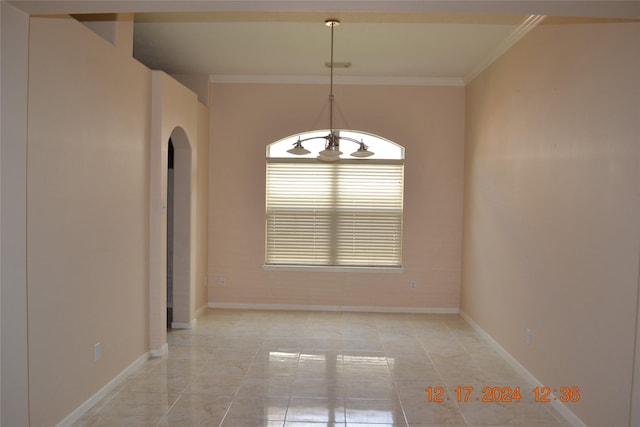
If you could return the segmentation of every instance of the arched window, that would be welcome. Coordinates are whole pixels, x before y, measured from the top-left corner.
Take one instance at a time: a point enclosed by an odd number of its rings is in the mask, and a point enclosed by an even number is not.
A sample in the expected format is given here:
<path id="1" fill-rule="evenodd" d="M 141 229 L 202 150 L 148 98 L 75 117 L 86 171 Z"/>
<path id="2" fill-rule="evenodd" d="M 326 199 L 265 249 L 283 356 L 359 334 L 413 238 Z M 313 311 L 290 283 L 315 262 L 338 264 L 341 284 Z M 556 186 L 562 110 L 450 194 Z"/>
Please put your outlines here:
<path id="1" fill-rule="evenodd" d="M 313 152 L 300 156 L 286 152 L 300 139 L 326 135 L 327 131 L 310 132 L 291 136 L 271 144 L 267 148 L 266 189 L 266 247 L 265 264 L 275 266 L 383 267 L 402 267 L 402 235 L 404 148 L 384 138 L 363 132 L 339 130 L 339 136 L 364 142 L 374 154 L 366 158 L 343 158 L 334 162 L 318 161 L 316 153 L 324 148 L 324 139 L 305 141 L 305 147 Z M 341 143 L 340 150 L 348 152 L 350 148 L 357 150 L 357 143 L 351 148 L 346 140 Z"/>

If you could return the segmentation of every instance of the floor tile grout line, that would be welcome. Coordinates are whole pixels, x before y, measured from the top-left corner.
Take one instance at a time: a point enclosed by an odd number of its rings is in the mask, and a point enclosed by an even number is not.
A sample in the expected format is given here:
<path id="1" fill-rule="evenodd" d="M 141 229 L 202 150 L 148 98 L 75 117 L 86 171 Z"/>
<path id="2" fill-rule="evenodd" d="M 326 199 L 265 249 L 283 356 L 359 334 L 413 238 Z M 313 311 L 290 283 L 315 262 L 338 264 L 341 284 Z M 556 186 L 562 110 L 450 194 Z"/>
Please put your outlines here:
<path id="1" fill-rule="evenodd" d="M 223 426 L 230 411 L 234 404 L 239 393 L 243 383 L 247 376 L 250 371 L 252 365 L 257 359 L 259 354 L 262 347 L 262 341 L 257 347 L 251 362 L 247 370 L 244 374 L 243 378 L 237 388 L 224 414 L 219 423 L 219 427 L 223 427 Z"/>
<path id="2" fill-rule="evenodd" d="M 404 404 L 400 395 L 397 388 L 396 382 L 394 379 L 393 372 L 389 363 L 389 359 L 387 349 L 383 343 L 383 347 L 385 351 L 385 357 L 387 361 L 387 365 L 389 369 L 391 374 L 392 382 L 395 394 L 401 409 L 404 422 L 407 427 L 409 426 L 408 418 L 405 409 Z M 379 325 L 376 321 L 376 328 L 380 341 L 382 342 Z"/>
<path id="3" fill-rule="evenodd" d="M 164 414 L 160 418 L 159 422 L 156 425 L 156 427 L 160 427 L 163 420 L 166 418 L 168 419 L 169 414 L 171 411 L 175 406 L 182 396 L 184 392 L 188 386 L 188 382 L 186 387 L 181 391 L 173 402 Z"/>
<path id="4" fill-rule="evenodd" d="M 446 386 L 444 378 L 440 370 L 427 349 L 422 339 L 419 340 L 421 347 L 431 362 L 440 380 L 441 385 L 446 389 L 449 394 L 451 394 L 451 391 L 448 386 Z M 469 426 L 471 425 L 464 414 L 461 407 L 459 403 L 454 400 L 452 403 L 454 404 L 466 425 Z M 441 323 L 449 330 L 448 325 L 442 319 L 438 322 Z"/>
<path id="5" fill-rule="evenodd" d="M 456 343 L 460 344 L 467 354 L 471 355 L 469 351 L 465 345 L 459 340 L 458 334 L 454 333 L 451 328 L 447 322 L 443 320 L 442 322 L 446 328 L 449 333 L 453 338 Z M 469 426 L 471 426 L 471 424 L 464 412 L 459 402 L 456 402 L 456 405 L 465 423 Z M 444 379 L 442 376 L 441 378 L 443 381 L 444 386 Z"/>

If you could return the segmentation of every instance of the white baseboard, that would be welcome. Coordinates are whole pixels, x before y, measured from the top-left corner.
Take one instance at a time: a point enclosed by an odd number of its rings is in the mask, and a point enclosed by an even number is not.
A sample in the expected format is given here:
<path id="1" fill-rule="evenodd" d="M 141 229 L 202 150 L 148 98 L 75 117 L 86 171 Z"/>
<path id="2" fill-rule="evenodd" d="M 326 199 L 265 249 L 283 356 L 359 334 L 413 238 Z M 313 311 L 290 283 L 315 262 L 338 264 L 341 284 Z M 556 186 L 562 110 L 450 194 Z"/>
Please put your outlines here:
<path id="1" fill-rule="evenodd" d="M 112 391 L 121 383 L 133 372 L 137 369 L 149 359 L 149 353 L 145 353 L 137 359 L 91 397 L 56 425 L 59 427 L 65 427 L 70 426 L 80 419 L 84 414 L 98 402 Z"/>
<path id="2" fill-rule="evenodd" d="M 483 329 L 463 311 L 460 311 L 460 316 L 477 332 L 487 340 L 490 344 L 509 364 L 513 368 L 520 374 L 526 378 L 535 387 L 543 387 L 544 385 L 530 372 L 522 365 Z M 569 422 L 572 427 L 587 427 L 570 409 L 559 400 L 556 400 L 552 394 L 551 396 L 551 401 L 549 404 L 563 416 L 567 422 Z"/>
<path id="3" fill-rule="evenodd" d="M 357 312 L 401 313 L 430 314 L 455 314 L 459 313 L 459 308 L 440 308 L 406 307 L 391 307 L 369 306 L 335 306 L 313 305 L 277 304 L 263 304 L 241 303 L 221 303 L 209 302 L 208 308 L 235 309 L 273 310 L 292 310 L 315 311 Z"/>
<path id="4" fill-rule="evenodd" d="M 172 322 L 171 324 L 171 328 L 176 329 L 192 329 L 196 326 L 197 322 L 197 318 L 204 314 L 208 308 L 208 306 L 204 305 L 197 310 L 193 319 L 189 322 Z"/>
<path id="5" fill-rule="evenodd" d="M 150 357 L 155 358 L 163 357 L 167 355 L 168 353 L 168 343 L 166 343 L 159 349 L 151 349 L 150 352 Z"/>
<path id="6" fill-rule="evenodd" d="M 197 318 L 196 320 L 195 318 L 189 322 L 172 322 L 171 324 L 171 328 L 176 329 L 192 329 L 196 326 L 197 322 Z"/>

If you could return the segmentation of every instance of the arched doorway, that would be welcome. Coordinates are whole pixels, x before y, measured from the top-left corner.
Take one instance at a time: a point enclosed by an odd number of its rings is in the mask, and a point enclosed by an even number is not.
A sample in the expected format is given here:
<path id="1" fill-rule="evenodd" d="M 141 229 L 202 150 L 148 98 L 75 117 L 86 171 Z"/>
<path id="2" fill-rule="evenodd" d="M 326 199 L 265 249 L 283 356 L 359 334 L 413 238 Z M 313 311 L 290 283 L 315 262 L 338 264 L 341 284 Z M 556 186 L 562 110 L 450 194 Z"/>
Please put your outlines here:
<path id="1" fill-rule="evenodd" d="M 174 147 L 174 198 L 172 242 L 172 312 L 173 318 L 170 326 L 180 328 L 191 328 L 195 320 L 195 248 L 196 176 L 197 106 L 195 94 L 187 91 L 169 76 L 160 71 L 152 71 L 152 94 L 149 177 L 149 341 L 150 355 L 156 358 L 168 353 L 167 332 L 167 198 L 168 152 L 170 139 Z"/>
<path id="2" fill-rule="evenodd" d="M 166 215 L 167 221 L 166 233 L 167 237 L 166 252 L 166 288 L 167 328 L 171 328 L 173 320 L 173 241 L 174 191 L 174 169 L 174 148 L 172 140 L 169 139 L 168 149 L 167 188 L 167 213 Z"/>
<path id="3" fill-rule="evenodd" d="M 192 320 L 193 292 L 192 284 L 194 279 L 193 227 L 192 212 L 193 212 L 192 149 L 185 131 L 180 127 L 176 127 L 172 132 L 168 145 L 167 154 L 169 158 L 169 148 L 172 147 L 172 162 L 166 162 L 172 167 L 172 171 L 167 174 L 167 232 L 166 240 L 167 254 L 167 302 L 171 304 L 171 312 L 172 318 L 169 326 L 173 328 L 190 328 Z"/>

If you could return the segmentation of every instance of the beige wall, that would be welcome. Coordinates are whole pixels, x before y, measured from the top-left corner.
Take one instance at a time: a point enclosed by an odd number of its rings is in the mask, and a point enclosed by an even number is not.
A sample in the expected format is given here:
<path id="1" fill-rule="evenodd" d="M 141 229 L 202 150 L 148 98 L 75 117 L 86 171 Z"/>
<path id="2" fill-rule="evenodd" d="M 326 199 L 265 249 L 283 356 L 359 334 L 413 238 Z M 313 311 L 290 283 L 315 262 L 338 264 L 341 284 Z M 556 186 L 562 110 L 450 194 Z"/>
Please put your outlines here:
<path id="1" fill-rule="evenodd" d="M 154 296 L 149 287 L 150 202 L 151 198 L 150 176 L 152 170 L 166 169 L 166 145 L 173 130 L 180 129 L 191 166 L 185 178 L 191 205 L 187 222 L 189 233 L 187 267 L 191 289 L 186 304 L 190 314 L 207 303 L 204 282 L 207 268 L 208 150 L 209 135 L 208 110 L 197 102 L 196 95 L 163 73 L 154 73 L 70 17 L 31 17 L 29 49 L 29 71 L 27 229 L 29 406 L 30 424 L 40 426 L 55 425 L 150 350 L 150 302 Z M 150 166 L 152 138 L 157 127 L 158 146 L 165 147 L 164 158 Z M 22 419 L 19 411 L 3 411 L 3 421 Z M 152 75 L 157 75 L 161 96 L 152 98 Z M 93 345 L 101 343 L 101 360 L 93 362 Z M 160 195 L 167 184 L 156 183 Z M 204 158 L 196 159 L 197 150 L 203 150 Z M 166 328 L 162 321 L 152 331 Z M 183 260 L 186 250 L 176 255 Z M 192 288 L 197 280 L 200 289 Z M 3 406 L 9 402 L 3 397 Z"/>
<path id="2" fill-rule="evenodd" d="M 580 402 L 569 407 L 589 426 L 628 425 L 637 304 L 640 201 L 638 195 L 640 148 L 640 88 L 638 84 L 640 24 L 595 24 L 587 25 L 541 25 L 467 86 L 464 249 L 462 309 L 543 383 L 553 387 L 578 386 L 582 390 Z M 532 330 L 532 344 L 525 343 L 525 327 Z"/>
<path id="3" fill-rule="evenodd" d="M 27 307 L 26 276 L 26 163 L 27 111 L 28 35 L 29 16 L 6 2 L 0 2 L 1 20 L 1 58 L 2 62 L 1 91 L 1 176 L 1 259 L 0 263 L 2 342 L 0 375 L 2 379 L 0 392 L 1 400 L 1 425 L 28 425 Z"/>
<path id="4" fill-rule="evenodd" d="M 264 271 L 265 148 L 270 143 L 292 134 L 328 126 L 326 85 L 302 85 L 214 84 L 212 90 L 211 118 L 212 134 L 211 156 L 209 301 L 214 304 L 282 304 L 328 306 L 344 306 L 458 310 L 460 292 L 464 114 L 464 87 L 338 86 L 334 89 L 337 105 L 336 126 L 368 131 L 391 140 L 406 147 L 403 252 L 404 273 L 360 273 Z M 220 277 L 226 277 L 226 287 L 219 287 Z M 410 291 L 409 282 L 417 281 L 417 289 Z M 325 116 L 318 117 L 324 106 Z"/>
<path id="5" fill-rule="evenodd" d="M 206 309 L 208 302 L 207 281 L 208 271 L 208 233 L 209 211 L 209 142 L 210 138 L 209 127 L 209 109 L 202 105 L 198 105 L 198 114 L 197 153 L 196 165 L 197 183 L 196 189 L 197 193 L 196 198 L 196 260 L 195 297 L 195 315 Z"/>
<path id="6" fill-rule="evenodd" d="M 29 383 L 31 425 L 51 425 L 62 419 L 149 350 L 149 302 L 154 295 L 149 290 L 149 259 L 150 145 L 152 138 L 152 72 L 70 18 L 33 18 L 30 36 L 28 210 Z M 188 159 L 192 165 L 186 178 L 192 196 L 187 228 L 192 237 L 188 242 L 187 273 L 191 291 L 186 302 L 187 310 L 192 316 L 197 308 L 206 305 L 206 290 L 203 286 L 207 262 L 208 110 L 197 102 L 195 95 L 163 73 L 159 77 L 161 94 L 156 103 L 159 146 L 165 147 L 164 162 L 153 163 L 157 169 L 166 168 L 166 144 L 173 129 L 180 128 L 189 140 Z M 101 342 L 101 361 L 93 363 L 93 345 Z M 204 159 L 195 159 L 198 148 L 204 152 Z M 165 323 L 161 320 L 154 328 L 164 331 Z M 178 258 L 183 259 L 187 251 L 179 251 Z M 195 280 L 202 286 L 194 290 Z"/>
<path id="7" fill-rule="evenodd" d="M 115 52 L 114 47 L 71 18 L 32 18 L 30 34 L 27 253 L 28 259 L 29 387 L 31 426 L 55 425 L 148 350 L 148 228 L 150 85 L 151 72 L 139 63 Z M 93 344 L 101 342 L 101 361 L 93 362 Z"/>

